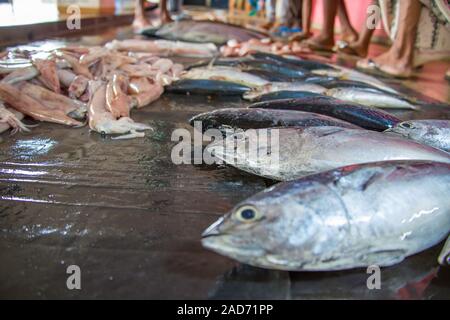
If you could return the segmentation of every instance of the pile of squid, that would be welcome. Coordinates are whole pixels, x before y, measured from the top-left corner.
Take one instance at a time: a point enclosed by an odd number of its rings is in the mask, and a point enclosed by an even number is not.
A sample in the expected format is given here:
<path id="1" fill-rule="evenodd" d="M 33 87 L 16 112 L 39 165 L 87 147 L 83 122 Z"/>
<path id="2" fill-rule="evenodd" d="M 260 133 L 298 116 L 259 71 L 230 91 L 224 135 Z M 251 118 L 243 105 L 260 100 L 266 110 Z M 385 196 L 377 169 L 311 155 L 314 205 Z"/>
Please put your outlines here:
<path id="1" fill-rule="evenodd" d="M 159 98 L 164 91 L 164 87 L 177 79 L 184 67 L 166 58 L 160 58 L 155 51 L 140 52 L 127 50 L 126 46 L 115 48 L 109 45 L 102 47 L 65 47 L 50 51 L 29 51 L 17 49 L 0 54 L 0 133 L 12 128 L 12 133 L 19 131 L 29 131 L 31 126 L 23 124 L 22 119 L 27 116 L 39 121 L 45 121 L 75 127 L 80 127 L 88 123 L 90 129 L 102 134 L 114 134 L 116 139 L 142 137 L 146 134 L 142 131 L 153 129 L 149 125 L 133 121 L 130 115 L 131 109 L 145 107 Z"/>

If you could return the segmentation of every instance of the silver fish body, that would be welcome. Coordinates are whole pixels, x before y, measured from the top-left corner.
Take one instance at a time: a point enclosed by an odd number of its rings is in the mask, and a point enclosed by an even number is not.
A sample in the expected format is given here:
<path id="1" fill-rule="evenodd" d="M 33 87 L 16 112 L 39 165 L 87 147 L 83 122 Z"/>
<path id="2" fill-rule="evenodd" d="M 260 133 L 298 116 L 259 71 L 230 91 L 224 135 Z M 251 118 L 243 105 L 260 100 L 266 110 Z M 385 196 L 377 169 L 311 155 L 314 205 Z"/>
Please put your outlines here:
<path id="1" fill-rule="evenodd" d="M 413 161 L 386 161 L 382 162 L 347 166 L 276 185 L 257 194 L 238 204 L 234 209 L 209 227 L 203 234 L 202 244 L 206 248 L 246 264 L 271 269 L 295 271 L 327 271 L 366 267 L 370 265 L 389 266 L 401 262 L 404 258 L 427 249 L 445 239 L 450 229 L 450 165 L 445 163 Z"/>
<path id="2" fill-rule="evenodd" d="M 450 154 L 440 150 L 403 138 L 372 131 L 324 126 L 319 127 L 258 129 L 253 132 L 238 133 L 228 136 L 225 140 L 210 144 L 207 149 L 210 153 L 227 164 L 247 172 L 271 179 L 283 181 L 295 179 L 307 175 L 347 165 L 371 162 L 393 160 L 426 160 L 450 163 Z M 258 153 L 249 152 L 254 146 L 258 146 Z"/>
<path id="3" fill-rule="evenodd" d="M 144 33 L 152 36 L 156 36 L 160 38 L 172 40 L 181 40 L 191 42 L 212 42 L 218 45 L 225 44 L 229 39 L 234 39 L 240 42 L 246 41 L 254 38 L 261 39 L 267 37 L 267 35 L 251 30 L 234 25 L 212 21 L 179 20 L 175 22 L 163 25 L 157 30 L 152 30 L 144 31 Z"/>
<path id="4" fill-rule="evenodd" d="M 250 87 L 257 87 L 266 85 L 270 82 L 257 76 L 249 73 L 243 72 L 236 68 L 224 66 L 214 66 L 212 67 L 193 68 L 187 71 L 181 75 L 181 79 L 193 79 L 214 80 L 218 80 L 231 82 L 243 85 Z"/>
<path id="5" fill-rule="evenodd" d="M 257 87 L 243 94 L 243 98 L 247 100 L 254 100 L 265 94 L 274 92 L 285 91 L 303 91 L 321 94 L 327 90 L 325 88 L 319 85 L 311 83 L 301 82 L 273 82 Z"/>
<path id="6" fill-rule="evenodd" d="M 342 100 L 361 104 L 367 106 L 372 107 L 392 109 L 409 109 L 414 110 L 418 108 L 418 107 L 405 100 L 401 97 L 397 95 L 393 94 L 377 92 L 369 90 L 353 88 L 334 88 L 326 91 L 326 95 Z"/>
<path id="7" fill-rule="evenodd" d="M 412 140 L 437 148 L 445 151 L 450 152 L 450 120 L 411 120 L 402 122 L 387 130 L 385 132 L 395 133 Z"/>
<path id="8" fill-rule="evenodd" d="M 318 75 L 331 77 L 338 78 L 342 80 L 349 80 L 362 82 L 378 88 L 385 91 L 391 92 L 395 94 L 399 94 L 396 90 L 387 85 L 381 81 L 374 77 L 352 69 L 347 68 L 342 66 L 332 65 L 336 70 L 330 69 L 320 69 L 312 70 L 312 73 Z"/>

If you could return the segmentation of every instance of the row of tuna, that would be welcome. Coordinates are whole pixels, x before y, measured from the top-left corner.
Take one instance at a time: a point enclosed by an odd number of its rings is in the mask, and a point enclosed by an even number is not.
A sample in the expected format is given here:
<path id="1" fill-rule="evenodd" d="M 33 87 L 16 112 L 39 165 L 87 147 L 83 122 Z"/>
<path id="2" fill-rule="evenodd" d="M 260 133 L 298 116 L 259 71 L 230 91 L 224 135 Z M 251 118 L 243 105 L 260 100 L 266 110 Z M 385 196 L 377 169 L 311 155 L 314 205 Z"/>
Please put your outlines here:
<path id="1" fill-rule="evenodd" d="M 349 102 L 353 102 L 372 107 L 392 109 L 420 109 L 423 103 L 414 98 L 409 97 L 402 94 L 375 78 L 354 70 L 343 67 L 320 62 L 290 57 L 279 56 L 267 53 L 256 52 L 243 58 L 221 58 L 206 60 L 190 65 L 187 72 L 180 76 L 182 80 L 174 83 L 166 89 L 170 92 L 215 95 L 240 95 L 244 100 L 257 101 L 264 101 L 285 98 L 299 98 L 317 96 L 326 96 Z"/>
<path id="2" fill-rule="evenodd" d="M 419 109 L 424 104 L 415 98 L 406 97 L 374 78 L 355 71 L 313 61 L 281 57 L 263 53 L 257 53 L 242 59 L 221 59 L 196 64 L 168 88 L 169 92 L 211 95 L 231 94 L 258 101 L 245 108 L 220 109 L 198 115 L 191 119 L 191 125 L 200 120 L 205 134 L 211 129 L 218 129 L 225 138 L 207 145 L 207 151 L 214 157 L 245 172 L 281 182 L 241 202 L 204 232 L 202 242 L 205 247 L 246 264 L 272 269 L 296 271 L 306 270 L 313 271 L 349 269 L 372 265 L 389 266 L 439 243 L 449 236 L 450 223 L 450 120 L 417 120 L 403 121 L 380 108 L 396 108 Z M 250 157 L 248 146 L 252 144 L 258 146 L 257 152 L 270 155 L 275 149 L 279 157 Z M 439 257 L 440 264 L 449 264 L 449 241 Z M 261 145 L 260 137 L 276 136 L 275 145 Z"/>

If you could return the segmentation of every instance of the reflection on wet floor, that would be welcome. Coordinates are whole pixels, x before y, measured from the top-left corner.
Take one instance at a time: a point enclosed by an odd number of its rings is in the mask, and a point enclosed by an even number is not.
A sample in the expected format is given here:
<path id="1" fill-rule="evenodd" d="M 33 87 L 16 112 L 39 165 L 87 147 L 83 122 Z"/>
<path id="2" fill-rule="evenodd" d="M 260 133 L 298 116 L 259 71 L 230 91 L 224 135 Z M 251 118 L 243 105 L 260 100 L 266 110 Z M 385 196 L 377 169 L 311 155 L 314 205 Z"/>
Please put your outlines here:
<path id="1" fill-rule="evenodd" d="M 135 112 L 133 119 L 152 125 L 156 130 L 143 139 L 115 141 L 84 128 L 72 129 L 42 122 L 29 133 L 10 136 L 6 133 L 0 135 L 0 284 L 0 297 L 17 298 L 209 298 L 251 298 L 300 299 L 325 298 L 384 298 L 397 299 L 420 298 L 450 298 L 448 269 L 437 269 L 438 247 L 408 259 L 400 265 L 382 270 L 382 290 L 368 290 L 366 284 L 368 275 L 364 270 L 324 273 L 293 273 L 270 271 L 241 265 L 201 248 L 200 233 L 222 214 L 229 210 L 239 201 L 265 188 L 270 182 L 226 166 L 188 165 L 174 165 L 171 160 L 171 149 L 176 142 L 171 141 L 172 130 L 179 128 L 192 130 L 187 121 L 192 115 L 222 107 L 241 107 L 240 99 L 225 100 L 201 97 L 166 95 L 152 105 Z M 450 109 L 434 105 L 419 111 L 396 112 L 402 118 L 450 118 Z M 80 265 L 82 275 L 82 291 L 66 290 L 66 267 L 72 264 Z"/>
<path id="2" fill-rule="evenodd" d="M 450 275 L 449 269 L 436 266 L 435 258 L 439 251 L 440 245 L 408 259 L 399 265 L 382 269 L 380 278 L 381 282 L 381 289 L 368 289 L 367 281 L 371 274 L 362 269 L 334 272 L 287 272 L 266 270 L 244 265 L 239 265 L 233 268 L 218 279 L 215 286 L 209 294 L 209 298 L 214 299 L 315 299 L 319 297 L 325 299 L 398 299 L 402 300 L 417 299 L 448 299 L 449 290 L 445 285 Z"/>

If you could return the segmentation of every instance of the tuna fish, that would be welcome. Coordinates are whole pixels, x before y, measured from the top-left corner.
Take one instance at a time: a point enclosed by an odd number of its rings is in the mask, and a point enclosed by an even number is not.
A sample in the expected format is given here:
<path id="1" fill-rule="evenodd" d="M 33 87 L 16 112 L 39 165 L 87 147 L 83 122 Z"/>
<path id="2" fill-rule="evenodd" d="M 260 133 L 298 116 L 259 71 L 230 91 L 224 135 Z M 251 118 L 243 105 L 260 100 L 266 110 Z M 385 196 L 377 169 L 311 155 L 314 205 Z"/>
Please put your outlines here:
<path id="1" fill-rule="evenodd" d="M 243 85 L 250 87 L 256 87 L 265 85 L 269 83 L 268 81 L 260 77 L 253 75 L 249 73 L 243 72 L 236 68 L 223 66 L 216 66 L 210 67 L 195 68 L 185 72 L 181 76 L 182 79 L 193 79 L 214 80 L 218 80 L 231 82 Z"/>
<path id="2" fill-rule="evenodd" d="M 253 101 L 257 99 L 261 96 L 268 93 L 283 91 L 292 91 L 294 92 L 299 91 L 303 91 L 320 94 L 325 93 L 326 89 L 319 85 L 313 83 L 301 82 L 272 82 L 267 84 L 254 88 L 250 91 L 245 93 L 243 97 L 244 99 Z"/>
<path id="3" fill-rule="evenodd" d="M 401 122 L 385 132 L 391 132 L 421 143 L 449 152 L 450 152 L 450 120 L 412 120 L 403 122 Z"/>
<path id="4" fill-rule="evenodd" d="M 355 70 L 335 65 L 335 70 L 323 69 L 318 69 L 312 70 L 312 73 L 322 76 L 333 77 L 342 80 L 349 80 L 363 82 L 370 85 L 378 88 L 382 90 L 390 92 L 395 94 L 399 94 L 396 90 L 387 85 L 383 82 L 374 77 Z"/>
<path id="5" fill-rule="evenodd" d="M 280 109 L 304 111 L 318 113 L 334 117 L 354 124 L 367 129 L 381 131 L 388 129 L 402 121 L 394 116 L 386 112 L 381 110 L 343 101 L 329 97 L 310 97 L 312 98 L 294 99 L 289 99 L 275 100 L 251 104 L 248 108 L 259 108 Z"/>
<path id="6" fill-rule="evenodd" d="M 303 79 L 309 74 L 307 70 L 295 65 L 287 64 L 277 64 L 270 61 L 260 60 L 248 60 L 236 66 L 243 71 L 256 70 L 261 70 L 270 72 L 275 74 L 279 76 L 283 76 L 288 77 L 292 79 Z"/>
<path id="7" fill-rule="evenodd" d="M 259 129 L 254 132 L 237 133 L 229 136 L 224 140 L 210 144 L 207 148 L 212 155 L 230 165 L 247 172 L 275 180 L 292 180 L 307 175 L 347 165 L 388 160 L 426 160 L 450 163 L 450 154 L 445 152 L 410 140 L 373 131 L 326 126 L 320 127 Z M 257 148 L 258 154 L 250 153 L 253 147 Z"/>
<path id="8" fill-rule="evenodd" d="M 212 95 L 238 95 L 240 96 L 244 93 L 250 90 L 250 88 L 246 86 L 232 82 L 216 80 L 188 79 L 184 79 L 175 82 L 170 85 L 165 87 L 165 91 L 170 93 L 187 94 Z"/>
<path id="9" fill-rule="evenodd" d="M 241 130 L 275 127 L 299 127 L 332 126 L 357 129 L 359 127 L 344 121 L 323 115 L 306 112 L 284 110 L 235 108 L 226 108 L 204 113 L 194 116 L 189 122 L 194 126 L 194 121 L 201 121 L 203 131 L 213 128 L 226 131 L 231 128 Z"/>
<path id="10" fill-rule="evenodd" d="M 264 52 L 256 52 L 251 55 L 257 59 L 262 59 L 274 62 L 281 65 L 289 65 L 287 64 L 295 65 L 304 69 L 312 71 L 313 70 L 337 70 L 333 66 L 328 64 L 317 61 L 311 60 L 300 59 L 296 57 L 294 58 L 283 57 L 283 56 L 273 54 Z"/>
<path id="11" fill-rule="evenodd" d="M 262 102 L 275 100 L 286 99 L 292 99 L 305 98 L 318 97 L 322 96 L 321 94 L 308 91 L 287 91 L 283 90 L 281 91 L 277 91 L 264 94 L 260 95 L 252 100 L 252 101 L 257 102 Z"/>
<path id="12" fill-rule="evenodd" d="M 208 21 L 183 20 L 164 25 L 158 29 L 150 29 L 143 32 L 144 34 L 158 37 L 170 40 L 179 40 L 191 42 L 199 42 L 203 43 L 208 42 L 212 42 L 218 45 L 225 44 L 229 39 L 234 39 L 240 42 L 246 41 L 254 38 L 261 39 L 267 37 L 267 35 L 234 25 L 224 23 Z"/>
<path id="13" fill-rule="evenodd" d="M 407 257 L 432 247 L 447 237 L 450 230 L 450 198 L 447 193 L 450 188 L 450 165 L 445 163 L 412 161 L 386 161 L 382 162 L 352 165 L 308 176 L 294 181 L 278 184 L 245 200 L 209 227 L 203 234 L 202 243 L 204 247 L 243 263 L 265 268 L 294 271 L 325 271 L 358 268 L 372 265 L 389 266 L 399 263 Z"/>
<path id="14" fill-rule="evenodd" d="M 370 90 L 365 89 L 347 88 L 341 87 L 343 88 L 336 88 L 330 89 L 326 91 L 326 95 L 339 99 L 343 101 L 347 101 L 361 104 L 367 106 L 372 107 L 392 109 L 408 109 L 415 110 L 419 108 L 416 106 L 407 101 L 400 96 L 399 95 L 385 92 L 378 92 Z"/>

